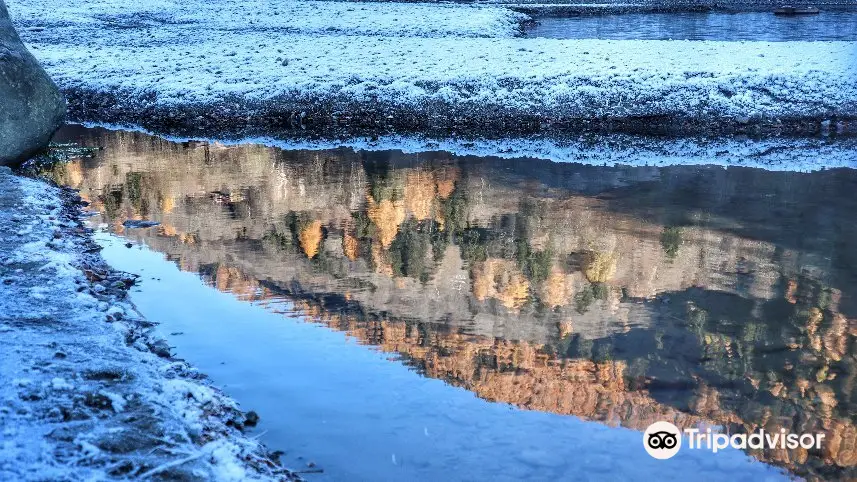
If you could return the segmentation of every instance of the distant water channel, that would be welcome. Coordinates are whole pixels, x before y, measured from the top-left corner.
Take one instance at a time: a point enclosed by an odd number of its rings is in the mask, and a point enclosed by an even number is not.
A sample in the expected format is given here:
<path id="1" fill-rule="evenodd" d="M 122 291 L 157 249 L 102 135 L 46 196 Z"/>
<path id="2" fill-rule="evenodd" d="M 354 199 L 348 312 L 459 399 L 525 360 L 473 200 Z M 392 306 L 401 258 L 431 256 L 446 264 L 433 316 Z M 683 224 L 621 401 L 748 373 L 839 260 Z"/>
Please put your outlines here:
<path id="1" fill-rule="evenodd" d="M 857 41 L 857 12 L 838 11 L 822 12 L 816 15 L 777 16 L 770 12 L 720 13 L 634 13 L 610 15 L 589 15 L 567 18 L 538 18 L 538 24 L 526 31 L 524 36 L 531 37 L 570 39 L 608 39 L 671 40 L 769 41 Z"/>
<path id="2" fill-rule="evenodd" d="M 535 159 L 461 157 L 446 153 L 365 152 L 348 149 L 290 151 L 250 144 L 228 146 L 213 142 L 177 143 L 139 133 L 73 127 L 60 137 L 99 149 L 92 158 L 74 160 L 51 171 L 56 181 L 77 188 L 90 205 L 108 263 L 143 277 L 131 298 L 183 357 L 201 369 L 244 406 L 260 413 L 259 437 L 310 480 L 679 480 L 690 474 L 703 480 L 759 480 L 792 477 L 844 478 L 857 477 L 857 297 L 857 170 L 835 169 L 806 173 L 691 165 L 670 167 L 592 166 Z M 642 431 L 655 420 L 734 433 L 758 431 L 824 432 L 829 442 L 819 450 L 683 451 L 666 462 L 650 458 L 642 447 Z M 154 220 L 161 224 L 149 229 L 125 229 L 126 219 Z"/>

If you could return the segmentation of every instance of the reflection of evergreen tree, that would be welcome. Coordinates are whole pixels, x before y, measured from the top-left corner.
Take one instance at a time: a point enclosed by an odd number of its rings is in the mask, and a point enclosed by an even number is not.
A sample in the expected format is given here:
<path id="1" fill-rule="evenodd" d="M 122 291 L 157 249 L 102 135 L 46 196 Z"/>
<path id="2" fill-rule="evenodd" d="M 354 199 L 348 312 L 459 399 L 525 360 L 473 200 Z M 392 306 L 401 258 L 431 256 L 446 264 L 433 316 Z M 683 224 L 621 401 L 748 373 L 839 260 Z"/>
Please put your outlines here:
<path id="1" fill-rule="evenodd" d="M 470 228 L 462 232 L 458 241 L 461 252 L 462 259 L 466 261 L 472 266 L 475 263 L 487 260 L 488 254 L 486 246 L 487 240 L 490 234 L 488 230 L 483 228 Z"/>
<path id="2" fill-rule="evenodd" d="M 117 188 L 113 188 L 106 191 L 101 197 L 105 213 L 108 220 L 114 220 L 119 216 L 123 201 L 123 191 L 121 187 Z"/>
<path id="3" fill-rule="evenodd" d="M 440 207 L 440 211 L 445 222 L 444 229 L 450 236 L 456 236 L 461 234 L 468 226 L 467 201 L 466 192 L 462 189 L 457 189 L 446 199 L 439 200 Z"/>
<path id="4" fill-rule="evenodd" d="M 575 310 L 580 314 L 586 313 L 594 302 L 606 300 L 609 293 L 609 287 L 602 283 L 589 283 L 574 296 Z"/>
<path id="5" fill-rule="evenodd" d="M 433 226 L 433 221 L 427 221 L 417 222 L 410 219 L 401 224 L 399 232 L 389 248 L 390 259 L 394 275 L 399 276 L 406 276 L 418 279 L 424 282 L 428 280 L 431 268 L 428 253 L 431 246 Z"/>
<path id="6" fill-rule="evenodd" d="M 130 202 L 136 213 L 145 216 L 149 214 L 148 200 L 144 194 L 144 189 L 149 193 L 153 190 L 148 186 L 144 186 L 144 181 L 143 174 L 138 172 L 130 172 L 126 174 L 125 188 L 128 195 L 128 201 Z"/>
<path id="7" fill-rule="evenodd" d="M 527 240 L 518 238 L 515 242 L 517 248 L 516 259 L 521 270 L 530 281 L 538 283 L 547 279 L 551 269 L 553 256 L 551 250 L 534 251 Z"/>
<path id="8" fill-rule="evenodd" d="M 660 238 L 660 242 L 663 249 L 668 258 L 675 258 L 682 243 L 682 229 L 679 227 L 664 227 L 663 231 Z"/>
<path id="9" fill-rule="evenodd" d="M 431 239 L 432 257 L 435 262 L 439 262 L 443 257 L 450 242 L 450 238 L 446 231 L 442 231 L 438 229 L 434 229 L 431 233 Z"/>
<path id="10" fill-rule="evenodd" d="M 367 240 L 373 239 L 376 235 L 376 229 L 367 215 L 365 211 L 356 211 L 351 213 L 351 216 L 355 224 L 355 234 L 357 238 L 361 238 Z"/>
<path id="11" fill-rule="evenodd" d="M 396 201 L 402 198 L 401 186 L 396 186 L 392 180 L 391 175 L 392 170 L 388 156 L 377 156 L 382 153 L 369 153 L 367 159 L 364 159 L 363 166 L 366 174 L 370 195 L 376 203 L 385 200 Z"/>

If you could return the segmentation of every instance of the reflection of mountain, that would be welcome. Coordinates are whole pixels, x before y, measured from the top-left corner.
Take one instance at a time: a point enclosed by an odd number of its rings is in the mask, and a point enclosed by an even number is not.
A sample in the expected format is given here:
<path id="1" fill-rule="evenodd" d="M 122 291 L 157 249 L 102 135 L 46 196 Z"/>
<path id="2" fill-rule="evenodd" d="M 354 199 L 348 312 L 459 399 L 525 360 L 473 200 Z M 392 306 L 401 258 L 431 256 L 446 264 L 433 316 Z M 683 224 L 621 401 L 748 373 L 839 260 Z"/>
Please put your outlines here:
<path id="1" fill-rule="evenodd" d="M 656 419 L 671 419 L 684 426 L 707 421 L 737 430 L 780 429 L 827 432 L 829 442 L 820 453 L 772 452 L 757 455 L 801 473 L 829 477 L 857 476 L 857 429 L 853 423 L 855 321 L 852 202 L 847 193 L 857 180 L 855 172 L 779 173 L 748 169 L 591 167 L 526 160 L 458 158 L 444 154 L 356 153 L 350 150 L 286 152 L 257 146 L 228 147 L 204 143 L 177 144 L 138 134 L 86 130 L 82 137 L 105 148 L 94 159 L 70 163 L 53 172 L 59 181 L 78 187 L 119 233 L 126 218 L 146 218 L 163 222 L 158 229 L 128 232 L 176 261 L 184 269 L 199 272 L 219 289 L 250 299 L 286 298 L 295 301 L 302 314 L 391 352 L 399 352 L 422 373 L 472 390 L 483 398 L 642 429 Z"/>

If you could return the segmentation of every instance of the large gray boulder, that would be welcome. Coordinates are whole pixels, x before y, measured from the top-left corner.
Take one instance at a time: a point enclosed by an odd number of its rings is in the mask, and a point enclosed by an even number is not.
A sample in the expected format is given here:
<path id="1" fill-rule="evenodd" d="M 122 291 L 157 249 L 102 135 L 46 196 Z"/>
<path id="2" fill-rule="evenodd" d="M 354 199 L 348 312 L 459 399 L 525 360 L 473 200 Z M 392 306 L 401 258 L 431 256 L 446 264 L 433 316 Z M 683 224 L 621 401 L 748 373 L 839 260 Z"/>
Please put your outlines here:
<path id="1" fill-rule="evenodd" d="M 23 45 L 13 27 L 4 1 L 0 0 L 0 165 L 18 163 L 47 145 L 52 135 L 61 125 L 65 116 L 66 104 L 56 85 L 52 81 L 36 60 Z"/>

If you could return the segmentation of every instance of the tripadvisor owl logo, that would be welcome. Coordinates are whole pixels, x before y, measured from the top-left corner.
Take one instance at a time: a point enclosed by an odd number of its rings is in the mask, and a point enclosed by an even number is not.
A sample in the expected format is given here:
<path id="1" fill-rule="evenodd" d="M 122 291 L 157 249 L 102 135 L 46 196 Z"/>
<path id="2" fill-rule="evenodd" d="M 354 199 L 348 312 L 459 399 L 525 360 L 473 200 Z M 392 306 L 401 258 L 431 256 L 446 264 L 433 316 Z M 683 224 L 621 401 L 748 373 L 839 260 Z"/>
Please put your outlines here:
<path id="1" fill-rule="evenodd" d="M 676 426 L 671 423 L 663 421 L 659 421 L 650 425 L 644 433 L 643 440 L 644 447 L 648 454 L 654 458 L 662 460 L 668 459 L 676 455 L 681 447 L 682 439 L 680 431 Z"/>

